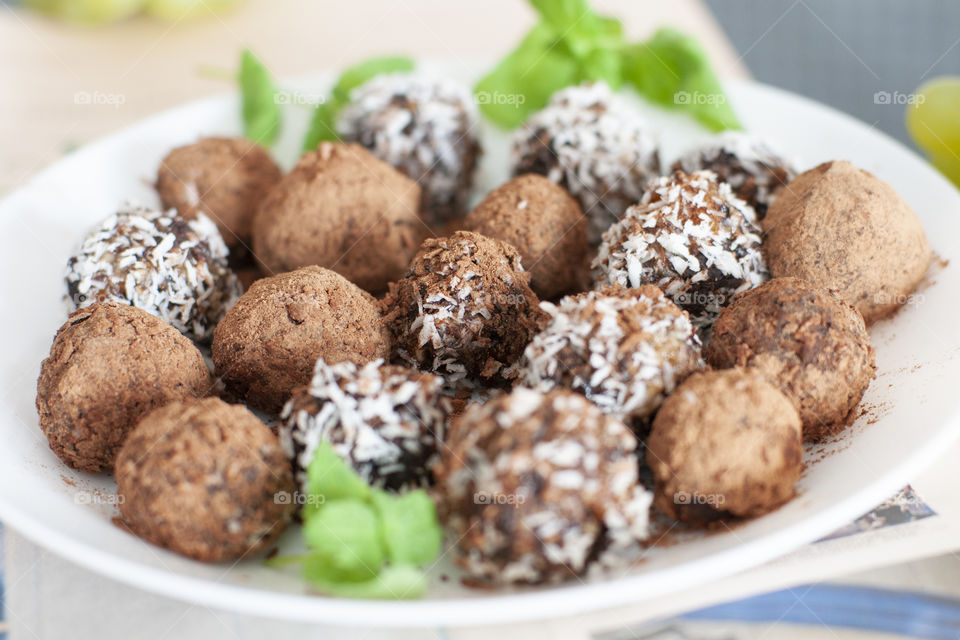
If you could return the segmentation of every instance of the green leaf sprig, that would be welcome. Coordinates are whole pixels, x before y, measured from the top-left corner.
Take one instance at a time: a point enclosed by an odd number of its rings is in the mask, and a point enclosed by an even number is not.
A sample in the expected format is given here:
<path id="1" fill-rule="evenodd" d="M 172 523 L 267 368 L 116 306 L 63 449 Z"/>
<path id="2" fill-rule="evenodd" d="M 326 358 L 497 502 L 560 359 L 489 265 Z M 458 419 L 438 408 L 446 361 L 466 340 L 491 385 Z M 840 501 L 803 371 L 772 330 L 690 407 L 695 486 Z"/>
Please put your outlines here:
<path id="1" fill-rule="evenodd" d="M 282 102 L 278 97 L 281 93 L 268 70 L 250 50 L 244 49 L 241 54 L 240 68 L 238 81 L 240 86 L 242 114 L 244 129 L 244 136 L 251 141 L 267 146 L 272 145 L 279 135 L 282 121 Z"/>
<path id="2" fill-rule="evenodd" d="M 423 490 L 413 490 L 399 495 L 371 487 L 338 456 L 329 443 L 323 442 L 319 447 L 307 470 L 309 499 L 302 512 L 303 536 L 310 552 L 301 556 L 275 558 L 267 561 L 268 565 L 279 566 L 295 563 L 301 564 L 304 577 L 322 591 L 342 597 L 386 599 L 416 598 L 426 590 L 427 578 L 421 568 L 433 561 L 439 553 L 442 541 L 442 530 L 438 522 L 433 502 Z"/>
<path id="3" fill-rule="evenodd" d="M 529 0 L 540 16 L 540 20 L 513 51 L 476 84 L 474 91 L 481 109 L 488 118 L 506 128 L 513 128 L 525 121 L 530 114 L 543 108 L 555 92 L 565 87 L 588 81 L 603 81 L 616 90 L 627 82 L 648 99 L 665 107 L 685 110 L 713 131 L 742 128 L 728 102 L 703 50 L 694 39 L 672 29 L 661 29 L 647 42 L 630 43 L 625 40 L 621 23 L 614 18 L 598 15 L 591 9 L 588 0 Z"/>

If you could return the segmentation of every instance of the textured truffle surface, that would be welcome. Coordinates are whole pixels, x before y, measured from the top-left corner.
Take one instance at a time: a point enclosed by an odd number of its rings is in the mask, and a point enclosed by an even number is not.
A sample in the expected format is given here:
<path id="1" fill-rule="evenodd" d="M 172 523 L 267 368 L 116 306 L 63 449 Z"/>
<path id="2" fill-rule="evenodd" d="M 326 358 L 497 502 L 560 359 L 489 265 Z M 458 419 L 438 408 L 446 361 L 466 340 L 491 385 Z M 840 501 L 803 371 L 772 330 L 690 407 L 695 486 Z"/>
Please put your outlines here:
<path id="1" fill-rule="evenodd" d="M 612 286 L 564 298 L 556 305 L 545 303 L 541 304 L 551 320 L 526 348 L 520 369 L 520 383 L 541 389 L 566 388 L 583 394 L 603 411 L 625 420 L 644 419 L 656 410 L 667 394 L 689 374 L 703 367 L 699 341 L 687 314 L 651 285 L 642 285 L 635 290 Z"/>
<path id="2" fill-rule="evenodd" d="M 802 467 L 801 421 L 792 403 L 776 388 L 756 372 L 735 368 L 721 371 L 709 371 L 692 375 L 667 398 L 654 419 L 651 433 L 646 442 L 647 460 L 656 480 L 655 502 L 657 507 L 672 518 L 693 524 L 700 524 L 729 517 L 752 517 L 768 512 L 792 498 Z"/>
<path id="3" fill-rule="evenodd" d="M 681 172 L 660 179 L 644 194 L 643 199 L 607 231 L 592 266 L 596 285 L 613 284 L 627 287 L 654 284 L 689 314 L 697 329 L 708 329 L 721 309 L 735 293 L 752 288 L 768 278 L 767 268 L 760 250 L 761 242 L 759 231 L 752 222 L 755 215 L 751 207 L 733 195 L 727 183 L 717 182 L 714 174 L 704 171 L 688 175 Z"/>
<path id="4" fill-rule="evenodd" d="M 175 208 L 181 217 L 192 220 L 200 211 L 215 222 L 227 246 L 231 248 L 250 244 L 252 219 L 259 204 L 268 192 L 281 178 L 280 170 L 263 147 L 244 139 L 228 138 L 204 138 L 195 143 L 174 149 L 164 158 L 158 171 L 156 188 L 165 209 Z"/>
<path id="5" fill-rule="evenodd" d="M 124 445 L 117 459 L 116 477 L 122 523 L 143 539 L 199 561 L 214 562 L 237 559 L 260 551 L 277 538 L 292 519 L 295 505 L 291 498 L 294 487 L 291 471 L 277 439 L 269 429 L 247 409 L 212 398 L 172 403 L 149 414 L 141 420 Z"/>
<path id="6" fill-rule="evenodd" d="M 193 343 L 172 327 L 146 312 L 131 306 L 109 302 L 94 304 L 74 312 L 56 334 L 48 357 L 43 361 L 38 382 L 36 403 L 40 424 L 54 453 L 72 468 L 93 472 L 112 469 L 117 453 L 130 431 L 144 414 L 169 402 L 206 395 L 213 385 L 202 355 Z"/>
<path id="7" fill-rule="evenodd" d="M 736 195 L 754 208 L 759 219 L 763 219 L 778 190 L 784 186 L 797 175 L 796 170 L 764 141 L 745 133 L 730 131 L 720 135 L 714 140 L 687 153 L 674 163 L 673 169 L 691 173 L 701 170 L 712 170 L 721 182 L 728 183 Z"/>
<path id="8" fill-rule="evenodd" d="M 336 271 L 365 290 L 375 293 L 386 290 L 387 283 L 401 276 L 427 230 L 417 214 L 421 188 L 414 182 L 374 156 L 361 145 L 322 142 L 316 151 L 304 154 L 295 167 L 267 196 L 261 204 L 253 223 L 253 243 L 256 256 L 268 273 L 275 274 L 305 266 L 316 265 Z"/>
<path id="9" fill-rule="evenodd" d="M 708 363 L 717 368 L 744 366 L 755 370 L 776 386 L 795 404 L 802 420 L 805 439 L 816 440 L 836 432 L 848 424 L 848 417 L 861 399 L 875 373 L 875 356 L 862 316 L 852 307 L 830 292 L 813 286 L 797 278 L 776 278 L 734 298 L 733 303 L 721 312 L 705 351 Z"/>
<path id="10" fill-rule="evenodd" d="M 377 157 L 419 183 L 422 189 L 421 213 L 429 224 L 438 225 L 464 213 L 481 151 L 473 98 L 467 88 L 446 79 L 434 79 L 414 74 L 382 74 L 354 90 L 338 121 L 338 127 L 344 139 L 359 143 L 370 150 Z"/>
<path id="11" fill-rule="evenodd" d="M 257 281 L 230 311 L 216 329 L 211 351 L 217 374 L 222 378 L 228 391 L 254 407 L 269 413 L 279 413 L 295 388 L 309 383 L 318 357 L 331 364 L 346 360 L 360 364 L 389 356 L 390 337 L 372 297 L 335 272 L 317 267 L 304 268 Z"/>
<path id="12" fill-rule="evenodd" d="M 906 202 L 885 182 L 847 162 L 837 161 L 822 164 L 800 175 L 782 190 L 763 222 L 766 237 L 764 248 L 773 277 L 791 276 L 801 278 L 817 286 L 836 291 L 844 300 L 858 309 L 868 324 L 891 313 L 904 303 L 923 278 L 932 258 L 930 247 L 919 220 Z"/>
<path id="13" fill-rule="evenodd" d="M 431 468 L 438 459 L 438 446 L 443 442 L 449 403 L 439 395 L 442 381 L 435 376 L 394 365 L 385 365 L 381 359 L 360 367 L 348 361 L 330 365 L 319 359 L 309 386 L 298 389 L 284 408 L 280 430 L 281 442 L 294 467 L 298 483 L 304 488 L 307 479 L 306 471 L 320 443 L 325 441 L 371 485 L 396 490 L 427 485 L 432 479 Z"/>
<path id="14" fill-rule="evenodd" d="M 396 338 L 398 357 L 416 368 L 438 374 L 449 382 L 471 381 L 492 385 L 502 385 L 514 375 L 509 369 L 521 356 L 525 347 L 544 319 L 537 297 L 528 285 L 530 275 L 522 269 L 520 254 L 510 245 L 471 232 L 457 231 L 451 237 L 427 239 L 404 277 L 392 286 L 383 303 L 386 319 Z"/>
<path id="15" fill-rule="evenodd" d="M 108 218 L 87 236 L 76 253 L 67 262 L 66 282 L 71 302 L 76 309 L 98 302 L 114 301 L 138 307 L 158 317 L 197 341 L 208 341 L 216 324 L 242 292 L 239 281 L 227 265 L 228 251 L 216 227 L 210 219 L 200 213 L 194 220 L 184 220 L 172 214 L 134 207 L 129 207 Z"/>
<path id="16" fill-rule="evenodd" d="M 575 200 L 561 187 L 541 175 L 527 174 L 515 178 L 494 190 L 467 216 L 463 226 L 470 230 L 509 243 L 519 250 L 524 268 L 531 273 L 530 287 L 542 298 L 551 299 L 563 294 L 576 292 L 586 288 L 588 279 L 586 219 Z"/>
<path id="17" fill-rule="evenodd" d="M 636 439 L 618 419 L 604 414 L 580 395 L 563 390 L 542 394 L 522 387 L 481 405 L 473 405 L 452 425 L 437 473 L 440 513 L 458 541 L 458 561 L 474 579 L 490 583 L 530 583 L 557 582 L 583 573 L 592 566 L 604 567 L 621 551 L 648 536 L 648 514 L 652 495 L 637 483 Z"/>
<path id="18" fill-rule="evenodd" d="M 543 110 L 533 115 L 514 135 L 511 160 L 514 175 L 533 173 L 544 175 L 562 186 L 578 200 L 584 213 L 588 218 L 588 235 L 593 246 L 599 243 L 602 233 L 642 196 L 645 185 L 661 173 L 657 144 L 640 116 L 617 99 L 605 84 L 598 83 L 559 90 Z"/>

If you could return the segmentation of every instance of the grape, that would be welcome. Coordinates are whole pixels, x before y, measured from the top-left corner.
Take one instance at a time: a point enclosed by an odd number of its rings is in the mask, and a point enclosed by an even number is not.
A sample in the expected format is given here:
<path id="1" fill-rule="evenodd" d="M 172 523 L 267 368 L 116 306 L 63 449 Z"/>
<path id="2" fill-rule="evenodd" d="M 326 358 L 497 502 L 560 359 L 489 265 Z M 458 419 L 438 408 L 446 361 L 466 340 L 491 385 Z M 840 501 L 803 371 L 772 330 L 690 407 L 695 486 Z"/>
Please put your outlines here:
<path id="1" fill-rule="evenodd" d="M 175 21 L 199 17 L 209 16 L 211 12 L 216 13 L 231 8 L 237 4 L 239 0 L 147 0 L 146 11 L 152 15 L 166 20 Z"/>
<path id="2" fill-rule="evenodd" d="M 925 151 L 930 161 L 956 184 L 960 185 L 960 118 L 956 117 L 960 109 L 960 77 L 942 77 L 929 81 L 917 89 L 913 104 L 908 105 L 906 111 L 906 127 L 911 137 L 918 146 Z"/>
<path id="3" fill-rule="evenodd" d="M 139 12 L 147 0 L 24 0 L 25 6 L 42 12 L 57 18 L 71 22 L 94 25 L 106 24 L 127 18 Z"/>

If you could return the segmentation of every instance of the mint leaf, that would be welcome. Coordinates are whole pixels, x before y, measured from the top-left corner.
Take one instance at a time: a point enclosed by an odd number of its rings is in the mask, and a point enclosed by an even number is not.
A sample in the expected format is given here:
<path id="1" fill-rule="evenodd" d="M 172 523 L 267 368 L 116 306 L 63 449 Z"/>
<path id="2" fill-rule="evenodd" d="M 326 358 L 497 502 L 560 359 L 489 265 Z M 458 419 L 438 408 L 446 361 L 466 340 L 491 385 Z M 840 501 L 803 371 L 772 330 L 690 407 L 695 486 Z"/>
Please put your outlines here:
<path id="1" fill-rule="evenodd" d="M 428 582 L 424 573 L 415 567 L 400 565 L 386 566 L 375 578 L 361 582 L 334 582 L 314 581 L 315 586 L 321 590 L 331 595 L 348 598 L 379 599 L 410 599 L 420 597 L 426 589 Z"/>
<path id="2" fill-rule="evenodd" d="M 412 59 L 400 56 L 389 56 L 370 59 L 345 69 L 332 89 L 329 98 L 316 108 L 302 146 L 304 151 L 314 150 L 321 141 L 335 141 L 339 139 L 336 129 L 336 120 L 342 108 L 349 103 L 351 92 L 376 76 L 387 73 L 410 72 L 416 67 Z"/>
<path id="3" fill-rule="evenodd" d="M 275 141 L 280 131 L 282 115 L 280 102 L 277 98 L 278 90 L 269 72 L 250 50 L 244 49 L 241 55 L 239 81 L 242 103 L 242 116 L 244 127 L 244 136 L 253 142 L 269 146 Z"/>
<path id="4" fill-rule="evenodd" d="M 392 563 L 423 566 L 432 562 L 439 553 L 442 541 L 442 529 L 438 523 L 434 504 L 424 490 L 410 491 L 404 494 L 392 494 L 378 490 L 373 493 L 373 504 L 379 516 L 382 540 L 389 559 Z"/>
<path id="5" fill-rule="evenodd" d="M 380 539 L 377 516 L 371 506 L 358 500 L 348 499 L 327 504 L 313 513 L 303 526 L 303 535 L 311 553 L 304 563 L 304 576 L 313 581 L 355 582 L 367 580 L 377 575 L 387 555 Z"/>
<path id="6" fill-rule="evenodd" d="M 330 443 L 322 441 L 318 446 L 313 458 L 307 468 L 307 488 L 311 496 L 315 498 L 314 502 L 324 505 L 342 499 L 350 499 L 366 502 L 370 500 L 371 490 L 367 483 L 336 453 Z M 305 512 L 304 517 L 310 517 L 309 513 Z"/>

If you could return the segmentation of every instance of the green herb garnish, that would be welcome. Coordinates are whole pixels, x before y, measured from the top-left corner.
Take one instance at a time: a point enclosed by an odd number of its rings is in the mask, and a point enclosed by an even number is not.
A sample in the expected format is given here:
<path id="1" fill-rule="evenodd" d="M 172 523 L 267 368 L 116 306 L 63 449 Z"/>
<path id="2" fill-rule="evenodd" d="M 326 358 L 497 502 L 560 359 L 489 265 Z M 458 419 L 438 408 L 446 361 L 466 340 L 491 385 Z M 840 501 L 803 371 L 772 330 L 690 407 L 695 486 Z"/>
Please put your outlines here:
<path id="1" fill-rule="evenodd" d="M 336 130 L 336 119 L 343 107 L 349 103 L 351 91 L 380 74 L 412 71 L 415 65 L 412 60 L 405 57 L 394 56 L 369 59 L 344 70 L 326 101 L 316 107 L 309 129 L 303 143 L 303 151 L 313 150 L 322 141 L 334 141 L 339 139 Z"/>
<path id="2" fill-rule="evenodd" d="M 309 505 L 303 509 L 303 534 L 309 553 L 295 557 L 279 557 L 266 561 L 271 566 L 301 564 L 304 577 L 325 593 L 344 597 L 393 599 L 418 597 L 427 587 L 427 578 L 420 568 L 433 562 L 439 553 L 442 540 L 442 530 L 437 520 L 434 504 L 422 489 L 395 494 L 371 487 L 324 441 L 318 448 L 308 468 Z"/>
<path id="3" fill-rule="evenodd" d="M 271 146 L 279 134 L 282 120 L 280 93 L 267 69 L 250 50 L 244 50 L 241 55 L 239 81 L 242 103 L 242 115 L 244 127 L 244 136 L 255 143 Z"/>

